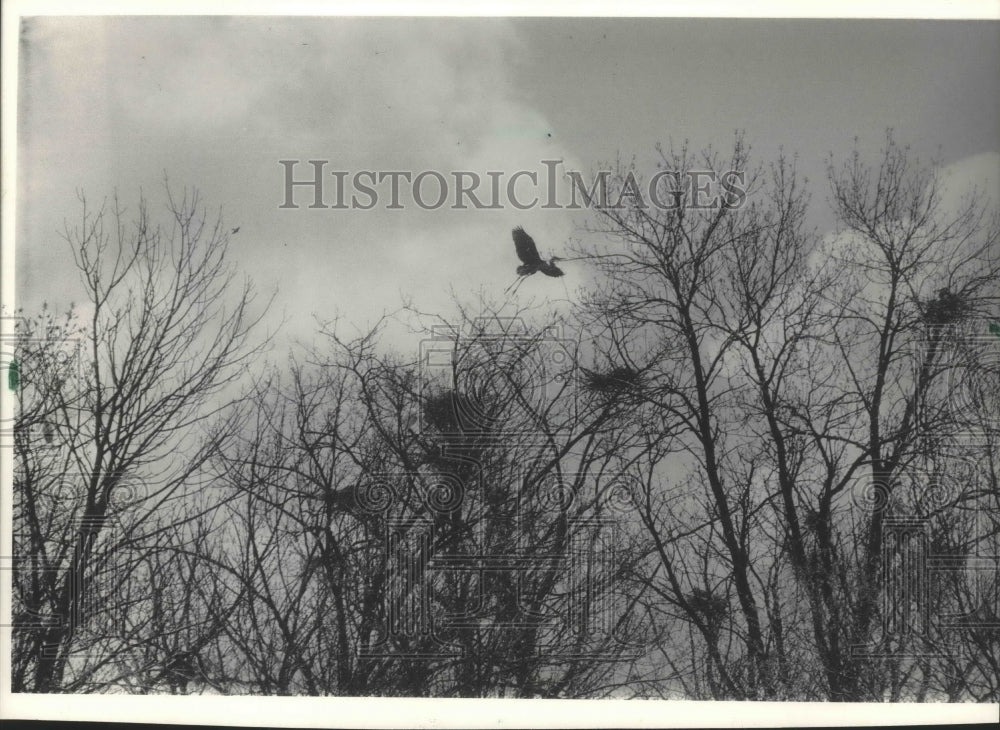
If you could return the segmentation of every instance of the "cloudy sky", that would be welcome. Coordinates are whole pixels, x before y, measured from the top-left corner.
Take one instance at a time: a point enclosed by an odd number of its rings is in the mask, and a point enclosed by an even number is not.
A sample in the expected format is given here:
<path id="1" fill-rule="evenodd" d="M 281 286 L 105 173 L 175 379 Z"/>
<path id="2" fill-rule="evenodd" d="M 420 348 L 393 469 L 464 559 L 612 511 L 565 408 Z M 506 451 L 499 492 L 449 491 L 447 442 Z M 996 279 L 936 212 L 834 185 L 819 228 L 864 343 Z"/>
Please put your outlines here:
<path id="1" fill-rule="evenodd" d="M 328 160 L 326 171 L 476 172 L 530 170 L 544 177 L 543 160 L 563 160 L 563 168 L 589 172 L 620 156 L 650 170 L 656 142 L 729 148 L 736 128 L 744 130 L 759 159 L 767 161 L 780 147 L 799 154 L 801 167 L 814 183 L 815 221 L 822 231 L 831 225 L 825 206 L 824 160 L 828 154 L 845 155 L 857 136 L 863 149 L 877 151 L 887 126 L 926 159 L 937 153 L 960 181 L 997 183 L 1000 160 L 1000 24 L 986 21 L 698 20 L 650 19 L 374 19 L 252 17 L 100 18 L 32 18 L 22 24 L 18 87 L 17 295 L 24 307 L 79 298 L 67 244 L 58 236 L 64 221 L 78 214 L 77 188 L 96 202 L 115 189 L 133 211 L 140 187 L 161 212 L 164 173 L 176 189 L 193 185 L 238 233 L 232 241 L 238 264 L 263 291 L 277 290 L 276 310 L 287 318 L 286 334 L 308 337 L 314 315 L 363 323 L 399 306 L 405 296 L 426 310 L 445 310 L 452 288 L 461 296 L 480 291 L 497 297 L 515 276 L 509 228 L 522 224 L 536 238 L 543 254 L 561 254 L 587 218 L 581 211 L 529 209 L 456 210 L 386 209 L 387 183 L 377 186 L 383 197 L 372 210 L 308 209 L 311 193 L 296 191 L 297 210 L 284 209 L 284 171 L 278 160 L 302 160 L 294 175 L 307 177 L 306 159 Z M 535 277 L 523 283 L 518 298 L 565 297 L 587 281 L 583 263 L 569 262 L 562 282 Z M 427 183 L 427 198 L 436 198 L 436 184 Z M 334 204 L 332 176 L 325 197 Z"/>

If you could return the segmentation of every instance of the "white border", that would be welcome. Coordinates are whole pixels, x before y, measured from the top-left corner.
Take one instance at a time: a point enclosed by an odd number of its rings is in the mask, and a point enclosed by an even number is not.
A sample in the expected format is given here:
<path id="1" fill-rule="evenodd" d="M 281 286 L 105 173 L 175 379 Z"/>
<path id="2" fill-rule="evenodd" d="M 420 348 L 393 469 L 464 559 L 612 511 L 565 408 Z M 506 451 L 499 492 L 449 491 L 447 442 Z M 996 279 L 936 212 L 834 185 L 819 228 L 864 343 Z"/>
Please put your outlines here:
<path id="1" fill-rule="evenodd" d="M 9 649 L 5 640 L 0 648 L 0 717 L 51 720 L 116 721 L 264 726 L 329 727 L 564 727 L 723 727 L 875 725 L 996 722 L 999 707 L 985 704 L 848 704 L 701 702 L 688 701 L 450 700 L 332 698 L 109 696 L 81 695 L 11 695 Z M 837 17 L 883 18 L 1000 19 L 1000 1 L 984 0 L 953 2 L 843 0 L 837 3 L 761 2 L 750 4 L 742 0 L 708 0 L 669 3 L 641 0 L 626 3 L 601 0 L 577 0 L 569 8 L 547 0 L 487 0 L 474 5 L 443 0 L 426 0 L 417 5 L 399 0 L 383 0 L 379 3 L 338 1 L 277 3 L 273 0 L 149 1 L 140 4 L 118 0 L 82 3 L 66 0 L 11 0 L 2 4 L 2 140 L 0 288 L 6 316 L 14 310 L 13 242 L 15 229 L 17 60 L 19 17 L 29 15 L 416 15 L 615 16 L 805 18 Z M 0 448 L 0 525 L 10 525 L 12 454 Z M 0 623 L 9 623 L 9 571 L 0 571 Z M 10 530 L 0 529 L 0 555 L 11 555 Z M 7 415 L 11 405 L 8 398 L 1 398 L 0 414 Z"/>
<path id="2" fill-rule="evenodd" d="M 199 15 L 439 16 L 694 17 L 795 18 L 1000 19 L 1000 4 L 995 0 L 820 0 L 806 3 L 794 0 L 765 0 L 749 3 L 744 0 L 632 0 L 576 0 L 571 3 L 561 3 L 556 0 L 483 0 L 473 3 L 451 0 L 294 0 L 285 3 L 280 0 L 135 0 L 9 0 L 3 3 L 5 11 L 15 15 Z"/>
<path id="3" fill-rule="evenodd" d="M 304 728 L 347 727 L 393 728 L 579 728 L 602 727 L 659 728 L 676 726 L 694 728 L 814 727 L 919 724 L 995 723 L 999 713 L 996 705 L 964 703 L 907 704 L 661 701 L 651 700 L 544 700 L 257 697 L 90 695 L 10 695 L 3 697 L 4 717 L 57 720 L 243 725 L 251 727 L 300 727 Z"/>

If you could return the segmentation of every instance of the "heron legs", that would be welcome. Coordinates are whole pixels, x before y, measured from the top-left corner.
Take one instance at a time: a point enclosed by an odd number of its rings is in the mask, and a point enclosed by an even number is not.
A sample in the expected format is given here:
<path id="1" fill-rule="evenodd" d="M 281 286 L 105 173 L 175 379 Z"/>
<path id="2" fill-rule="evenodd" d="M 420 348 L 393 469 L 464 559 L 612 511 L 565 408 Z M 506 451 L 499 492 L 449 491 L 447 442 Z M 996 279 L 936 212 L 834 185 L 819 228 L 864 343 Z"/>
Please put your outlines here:
<path id="1" fill-rule="evenodd" d="M 526 277 L 521 275 L 519 275 L 504 291 L 505 296 L 509 292 L 511 297 L 515 294 L 520 285 Z"/>
<path id="2" fill-rule="evenodd" d="M 516 285 L 511 293 L 511 296 L 514 296 L 519 290 L 521 286 L 528 277 L 523 275 L 516 284 Z"/>

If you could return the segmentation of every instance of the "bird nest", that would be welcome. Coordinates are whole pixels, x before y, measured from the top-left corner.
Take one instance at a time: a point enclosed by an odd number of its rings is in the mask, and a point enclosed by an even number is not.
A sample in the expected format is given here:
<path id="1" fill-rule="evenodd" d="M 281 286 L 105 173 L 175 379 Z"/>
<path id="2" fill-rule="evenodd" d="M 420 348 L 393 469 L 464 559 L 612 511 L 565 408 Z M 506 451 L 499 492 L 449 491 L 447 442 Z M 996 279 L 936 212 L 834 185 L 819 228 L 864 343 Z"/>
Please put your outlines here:
<path id="1" fill-rule="evenodd" d="M 720 596 L 716 596 L 706 590 L 698 588 L 694 588 L 692 592 L 686 596 L 686 599 L 693 610 L 701 614 L 711 625 L 719 622 L 729 613 L 729 604 L 727 600 Z"/>
<path id="2" fill-rule="evenodd" d="M 634 392 L 642 386 L 642 376 L 640 372 L 628 366 L 619 366 L 606 371 L 596 371 L 584 370 L 584 386 L 589 390 L 596 393 L 614 394 L 619 393 Z"/>
<path id="3" fill-rule="evenodd" d="M 964 319 L 973 311 L 970 302 L 960 294 L 952 293 L 948 288 L 939 290 L 937 297 L 923 301 L 923 318 L 929 325 L 943 325 Z"/>
<path id="4" fill-rule="evenodd" d="M 455 395 L 451 390 L 441 392 L 425 396 L 423 406 L 424 415 L 426 424 L 443 433 L 458 431 L 458 421 L 456 411 Z"/>
<path id="5" fill-rule="evenodd" d="M 445 390 L 432 394 L 426 395 L 423 400 L 423 423 L 443 435 L 460 434 L 470 430 L 475 431 L 492 430 L 501 426 L 504 419 L 504 411 L 500 404 L 492 394 L 477 394 L 479 397 L 471 397 L 459 391 L 453 390 Z"/>

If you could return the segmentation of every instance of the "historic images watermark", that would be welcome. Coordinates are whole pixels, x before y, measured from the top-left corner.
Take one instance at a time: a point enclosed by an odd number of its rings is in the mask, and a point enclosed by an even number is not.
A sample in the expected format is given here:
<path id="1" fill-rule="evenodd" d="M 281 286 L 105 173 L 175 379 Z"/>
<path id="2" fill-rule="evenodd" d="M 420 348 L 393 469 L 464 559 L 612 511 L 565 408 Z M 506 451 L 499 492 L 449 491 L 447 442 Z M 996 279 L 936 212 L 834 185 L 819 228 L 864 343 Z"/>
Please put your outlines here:
<path id="1" fill-rule="evenodd" d="M 870 658 L 948 656 L 956 631 L 1000 636 L 1000 555 L 989 538 L 995 528 L 989 493 L 973 486 L 984 480 L 979 462 L 970 456 L 969 446 L 988 443 L 988 434 L 996 431 L 996 407 L 1000 393 L 1000 343 L 995 324 L 975 319 L 960 327 L 932 327 L 924 340 L 917 343 L 919 370 L 914 376 L 934 379 L 916 412 L 918 425 L 928 453 L 936 457 L 923 467 L 911 464 L 895 473 L 860 479 L 850 492 L 856 508 L 880 518 L 881 631 L 872 644 L 852 647 L 853 654 Z M 962 537 L 958 541 L 948 539 L 949 529 Z"/>
<path id="2" fill-rule="evenodd" d="M 647 178 L 629 170 L 620 175 L 604 169 L 590 176 L 575 170 L 561 170 L 563 160 L 540 160 L 540 169 L 530 170 L 477 172 L 469 170 L 448 171 L 364 170 L 351 171 L 328 168 L 330 161 L 321 159 L 277 161 L 281 167 L 281 209 L 329 209 L 340 210 L 403 209 L 415 206 L 424 210 L 452 209 L 460 210 L 516 209 L 655 208 L 660 210 L 740 208 L 747 199 L 745 172 L 741 171 L 685 170 L 659 170 Z"/>
<path id="3" fill-rule="evenodd" d="M 409 472 L 377 474 L 354 494 L 356 514 L 382 523 L 382 559 L 387 579 L 379 641 L 358 648 L 360 657 L 423 659 L 463 656 L 468 644 L 461 636 L 477 632 L 512 637 L 531 634 L 534 651 L 548 658 L 620 661 L 635 656 L 640 648 L 622 629 L 626 606 L 616 587 L 620 571 L 618 529 L 635 502 L 627 483 L 604 484 L 591 473 L 542 468 L 534 457 L 552 436 L 539 417 L 557 400 L 572 412 L 573 389 L 567 386 L 572 368 L 572 343 L 562 339 L 556 326 L 530 334 L 521 320 L 474 322 L 469 334 L 444 324 L 420 345 L 420 366 L 431 385 L 417 394 L 422 406 L 417 432 L 439 448 L 433 462 Z M 522 468 L 498 474 L 497 462 L 523 456 Z M 468 591 L 473 598 L 455 601 L 456 592 Z"/>
<path id="4" fill-rule="evenodd" d="M 21 317 L 5 318 L 3 331 L 0 335 L 0 370 L 4 399 L 12 402 L 14 407 L 0 416 L 0 448 L 14 448 L 16 444 L 26 451 L 34 452 L 58 448 L 61 438 L 79 426 L 79 411 L 69 403 L 83 377 L 82 340 L 65 334 L 54 328 L 49 331 L 22 330 L 27 325 Z"/>
<path id="5" fill-rule="evenodd" d="M 23 596 L 35 591 L 52 598 L 53 602 L 34 606 L 30 602 L 18 601 L 12 616 L 12 623 L 0 625 L 2 629 L 21 631 L 36 630 L 44 636 L 37 648 L 41 659 L 53 659 L 66 650 L 65 634 L 84 630 L 95 636 L 121 635 L 127 620 L 127 606 L 118 597 L 129 575 L 115 558 L 114 551 L 128 533 L 115 517 L 86 515 L 74 515 L 63 527 L 70 537 L 70 549 L 57 561 L 40 563 L 18 550 L 18 545 L 28 537 L 15 531 L 15 555 L 0 557 L 0 570 L 12 570 L 16 595 Z M 88 478 L 87 474 L 66 474 L 52 487 L 53 497 L 67 496 Z M 78 652 L 74 655 L 79 660 L 91 654 Z M 100 659 L 100 650 L 95 648 L 92 655 Z"/>

